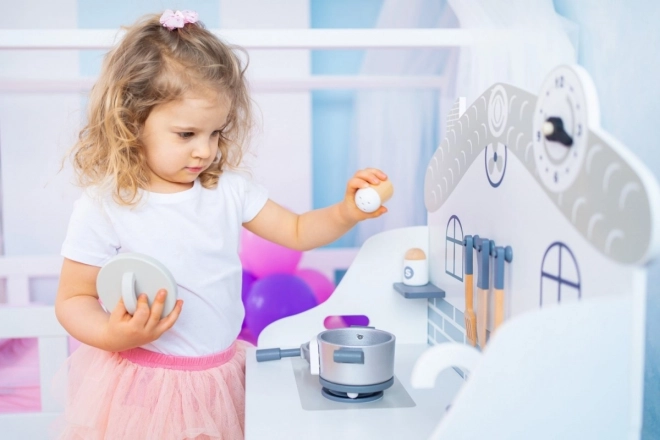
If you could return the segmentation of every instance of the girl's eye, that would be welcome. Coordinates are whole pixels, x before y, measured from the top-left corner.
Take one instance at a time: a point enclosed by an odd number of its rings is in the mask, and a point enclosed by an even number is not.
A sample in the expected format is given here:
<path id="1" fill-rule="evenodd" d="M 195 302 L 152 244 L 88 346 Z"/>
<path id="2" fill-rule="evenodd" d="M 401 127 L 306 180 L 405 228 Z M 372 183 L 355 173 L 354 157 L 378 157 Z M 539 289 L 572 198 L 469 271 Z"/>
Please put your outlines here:
<path id="1" fill-rule="evenodd" d="M 192 137 L 195 134 L 191 132 L 181 132 L 177 134 L 182 138 L 185 139 Z"/>

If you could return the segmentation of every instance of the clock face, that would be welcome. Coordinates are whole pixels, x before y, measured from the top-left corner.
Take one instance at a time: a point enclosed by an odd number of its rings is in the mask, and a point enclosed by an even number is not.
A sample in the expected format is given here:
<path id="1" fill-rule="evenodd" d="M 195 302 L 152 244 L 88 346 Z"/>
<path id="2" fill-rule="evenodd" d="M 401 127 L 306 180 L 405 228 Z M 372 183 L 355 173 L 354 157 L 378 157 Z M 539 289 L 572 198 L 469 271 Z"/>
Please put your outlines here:
<path id="1" fill-rule="evenodd" d="M 587 143 L 587 108 L 586 95 L 578 73 L 574 70 L 566 66 L 561 66 L 553 71 L 546 79 L 541 87 L 533 118 L 533 143 L 535 159 L 539 176 L 546 187 L 553 192 L 560 192 L 566 190 L 572 184 L 579 173 L 585 154 Z"/>
<path id="2" fill-rule="evenodd" d="M 492 144 L 488 144 L 484 150 L 486 173 L 487 178 L 490 185 L 495 188 L 501 184 L 505 174 L 508 154 L 506 146 L 499 142 Z"/>

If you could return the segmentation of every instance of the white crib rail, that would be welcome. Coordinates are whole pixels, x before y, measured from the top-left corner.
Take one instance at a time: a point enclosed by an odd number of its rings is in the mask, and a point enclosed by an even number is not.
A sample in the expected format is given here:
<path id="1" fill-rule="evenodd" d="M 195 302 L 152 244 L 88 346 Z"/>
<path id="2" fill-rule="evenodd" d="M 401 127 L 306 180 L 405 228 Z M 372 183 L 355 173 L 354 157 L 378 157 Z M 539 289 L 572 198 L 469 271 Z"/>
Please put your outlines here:
<path id="1" fill-rule="evenodd" d="M 484 45 L 501 45 L 516 41 L 520 41 L 539 36 L 531 30 L 493 29 L 211 29 L 212 32 L 225 41 L 249 49 L 352 49 L 375 48 L 387 49 L 410 48 L 430 48 Z M 73 50 L 108 49 L 123 36 L 123 32 L 112 29 L 0 29 L 0 49 L 43 50 Z"/>
<path id="2" fill-rule="evenodd" d="M 39 306 L 35 307 L 21 306 L 0 308 L 0 338 L 25 338 L 38 337 L 39 364 L 41 391 L 41 400 L 42 412 L 58 411 L 62 410 L 61 402 L 56 402 L 50 390 L 53 377 L 58 369 L 63 365 L 68 355 L 68 335 L 56 319 L 53 306 Z M 2 415 L 0 415 L 0 429 L 2 425 Z"/>
<path id="3" fill-rule="evenodd" d="M 11 305 L 26 305 L 30 303 L 29 283 L 30 279 L 45 277 L 58 277 L 62 262 L 62 257 L 49 255 L 47 256 L 30 256 L 8 257 L 0 257 L 0 279 L 4 279 L 6 283 L 7 303 Z"/>
<path id="4" fill-rule="evenodd" d="M 255 78 L 249 80 L 250 88 L 253 92 L 262 93 L 300 92 L 318 89 L 331 90 L 366 89 L 444 89 L 448 86 L 444 75 L 422 76 L 385 76 L 365 75 L 345 76 L 323 75 L 314 75 L 314 76 L 290 78 Z M 44 80 L 36 79 L 0 79 L 0 93 L 87 93 L 96 81 L 96 78 L 80 78 L 78 79 Z"/>
<path id="5" fill-rule="evenodd" d="M 0 308 L 0 338 L 38 338 L 41 408 L 41 413 L 0 414 L 0 436 L 11 435 L 16 437 L 2 437 L 7 438 L 35 439 L 46 437 L 50 425 L 63 409 L 63 403 L 55 398 L 51 385 L 56 372 L 64 363 L 68 355 L 68 334 L 55 318 L 54 306 L 29 306 L 30 295 L 29 288 L 30 279 L 45 277 L 58 277 L 61 266 L 62 258 L 58 256 L 32 256 L 28 257 L 0 257 L 0 279 L 5 279 L 8 304 Z"/>
<path id="6" fill-rule="evenodd" d="M 224 40 L 249 50 L 261 49 L 274 50 L 381 49 L 409 49 L 504 45 L 530 37 L 530 31 L 506 29 L 280 29 L 211 29 L 212 32 Z M 317 89 L 381 89 L 385 88 L 426 89 L 444 89 L 447 85 L 446 78 L 441 75 L 429 76 L 371 76 L 362 75 L 348 76 L 315 75 L 307 77 L 254 79 L 249 82 L 253 91 L 262 93 L 307 91 Z M 0 29 L 0 50 L 78 50 L 109 49 L 123 36 L 123 32 L 112 29 Z M 0 79 L 0 93 L 87 92 L 95 82 L 95 78 L 83 78 L 56 80 L 13 78 Z"/>

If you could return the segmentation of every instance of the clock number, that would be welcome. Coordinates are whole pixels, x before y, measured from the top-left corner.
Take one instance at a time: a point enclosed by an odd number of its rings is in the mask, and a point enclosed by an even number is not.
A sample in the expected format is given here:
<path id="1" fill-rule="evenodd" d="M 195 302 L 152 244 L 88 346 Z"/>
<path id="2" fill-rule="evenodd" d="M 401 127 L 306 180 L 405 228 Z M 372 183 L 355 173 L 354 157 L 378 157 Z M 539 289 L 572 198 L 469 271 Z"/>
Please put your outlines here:
<path id="1" fill-rule="evenodd" d="M 554 174 L 554 182 L 557 183 L 558 181 L 558 174 L 556 171 Z"/>
<path id="2" fill-rule="evenodd" d="M 577 131 L 577 136 L 581 136 L 582 132 L 582 125 L 580 124 L 578 124 Z"/>
<path id="3" fill-rule="evenodd" d="M 541 137 L 541 132 L 539 131 L 537 131 L 537 141 L 539 141 L 540 143 Z"/>
<path id="4" fill-rule="evenodd" d="M 555 86 L 559 88 L 563 88 L 564 84 L 564 77 L 562 76 L 560 76 L 555 79 Z"/>

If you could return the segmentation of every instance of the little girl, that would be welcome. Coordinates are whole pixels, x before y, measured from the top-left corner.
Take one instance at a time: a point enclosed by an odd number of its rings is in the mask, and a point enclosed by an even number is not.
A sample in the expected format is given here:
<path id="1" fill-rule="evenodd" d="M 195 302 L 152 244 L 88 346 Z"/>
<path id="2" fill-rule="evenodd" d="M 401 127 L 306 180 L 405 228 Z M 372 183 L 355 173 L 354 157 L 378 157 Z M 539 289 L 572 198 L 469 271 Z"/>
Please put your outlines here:
<path id="1" fill-rule="evenodd" d="M 379 169 L 359 170 L 348 182 L 344 200 L 333 206 L 297 215 L 269 200 L 265 189 L 236 171 L 251 123 L 250 102 L 242 64 L 232 50 L 204 28 L 193 11 L 166 11 L 161 17 L 149 16 L 130 27 L 120 43 L 106 56 L 100 77 L 90 96 L 88 120 L 73 151 L 73 165 L 86 192 L 76 201 L 62 250 L 64 258 L 55 308 L 58 320 L 70 334 L 84 344 L 69 358 L 67 405 L 60 437 L 70 439 L 242 439 L 244 427 L 245 348 L 236 340 L 245 313 L 241 300 L 241 265 L 238 254 L 241 227 L 277 244 L 304 251 L 333 242 L 360 221 L 385 214 L 385 207 L 369 215 L 356 208 L 353 196 L 358 189 L 388 179 Z M 151 307 L 141 294 L 135 314 L 129 315 L 121 300 L 109 315 L 100 306 L 94 282 L 101 267 L 114 256 L 126 252 L 145 253 L 165 264 L 178 283 L 179 298 L 172 313 L 160 319 L 167 291 L 161 290 Z"/>

